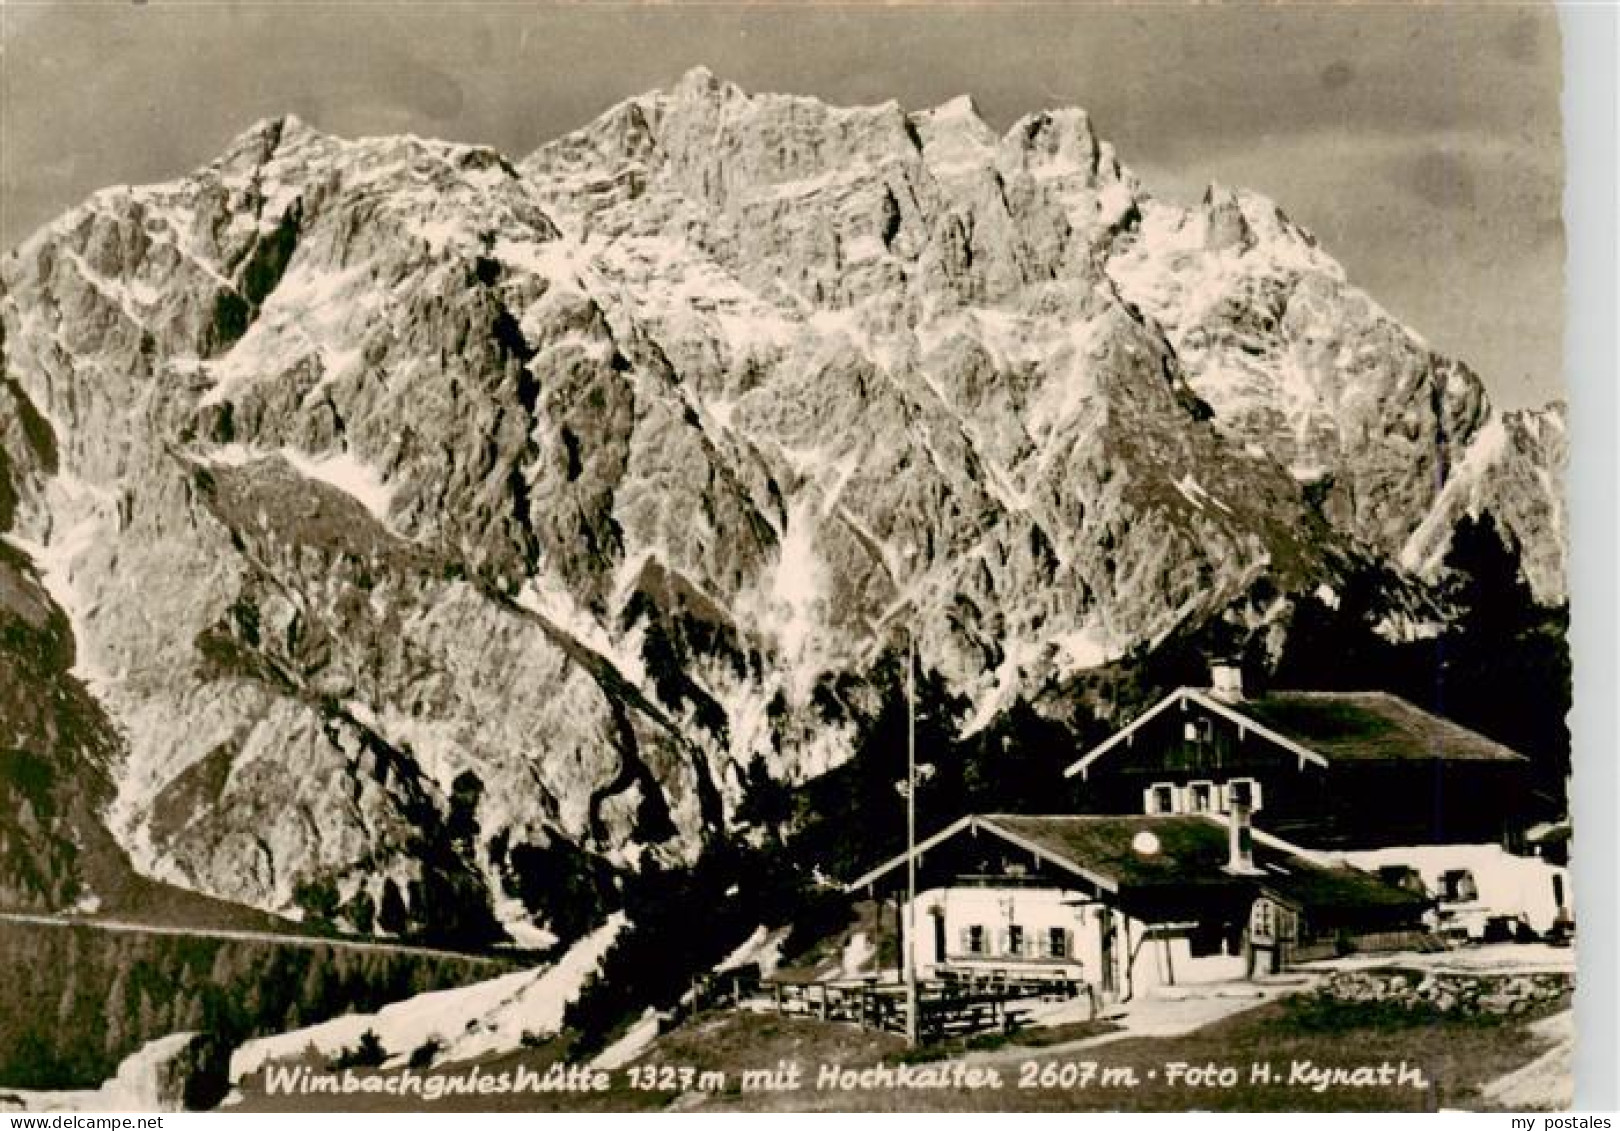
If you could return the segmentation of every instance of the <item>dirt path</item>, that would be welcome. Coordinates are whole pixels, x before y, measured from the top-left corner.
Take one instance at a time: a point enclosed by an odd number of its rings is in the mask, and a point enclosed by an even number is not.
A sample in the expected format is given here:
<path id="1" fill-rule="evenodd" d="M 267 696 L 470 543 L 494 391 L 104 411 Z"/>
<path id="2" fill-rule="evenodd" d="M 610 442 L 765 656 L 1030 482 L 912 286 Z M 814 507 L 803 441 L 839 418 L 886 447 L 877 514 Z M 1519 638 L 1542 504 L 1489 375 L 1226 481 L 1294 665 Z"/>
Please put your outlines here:
<path id="1" fill-rule="evenodd" d="M 1106 1011 L 1101 1018 L 1116 1022 L 1121 1028 L 1110 1032 L 1047 1046 L 1033 1047 L 1015 1045 L 965 1054 L 961 1059 L 984 1063 L 1026 1060 L 1033 1056 L 1059 1056 L 1129 1039 L 1146 1037 L 1171 1038 L 1183 1036 L 1233 1015 L 1250 1010 L 1312 985 L 1313 979 L 1296 979 L 1285 982 L 1265 983 L 1248 982 L 1215 984 L 1190 988 L 1173 996 L 1139 998 L 1116 1016 Z M 1084 1018 L 1068 1018 L 1056 1013 L 1043 1019 L 1048 1024 Z"/>
<path id="2" fill-rule="evenodd" d="M 1538 1111 L 1567 1110 L 1572 1100 L 1573 1060 L 1575 1029 L 1573 1011 L 1566 1011 L 1535 1022 L 1530 1028 L 1539 1037 L 1552 1042 L 1551 1047 L 1526 1065 L 1491 1082 L 1482 1089 L 1482 1098 L 1501 1109 L 1513 1111 Z"/>

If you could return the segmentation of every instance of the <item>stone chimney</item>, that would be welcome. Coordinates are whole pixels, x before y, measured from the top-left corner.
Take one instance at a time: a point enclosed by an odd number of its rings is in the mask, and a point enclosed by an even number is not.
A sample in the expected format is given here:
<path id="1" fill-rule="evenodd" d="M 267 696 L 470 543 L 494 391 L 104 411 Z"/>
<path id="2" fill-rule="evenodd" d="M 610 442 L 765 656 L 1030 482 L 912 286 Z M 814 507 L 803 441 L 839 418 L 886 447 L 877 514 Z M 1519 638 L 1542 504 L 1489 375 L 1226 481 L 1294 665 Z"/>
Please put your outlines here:
<path id="1" fill-rule="evenodd" d="M 1228 802 L 1229 816 L 1229 858 L 1226 870 L 1230 873 L 1240 875 L 1254 874 L 1256 870 L 1253 859 L 1253 833 L 1250 820 L 1250 797 L 1247 790 L 1230 789 Z"/>
<path id="2" fill-rule="evenodd" d="M 1229 662 L 1220 662 L 1211 664 L 1211 689 L 1214 697 L 1225 702 L 1233 703 L 1242 701 L 1244 697 L 1242 668 L 1237 664 Z"/>

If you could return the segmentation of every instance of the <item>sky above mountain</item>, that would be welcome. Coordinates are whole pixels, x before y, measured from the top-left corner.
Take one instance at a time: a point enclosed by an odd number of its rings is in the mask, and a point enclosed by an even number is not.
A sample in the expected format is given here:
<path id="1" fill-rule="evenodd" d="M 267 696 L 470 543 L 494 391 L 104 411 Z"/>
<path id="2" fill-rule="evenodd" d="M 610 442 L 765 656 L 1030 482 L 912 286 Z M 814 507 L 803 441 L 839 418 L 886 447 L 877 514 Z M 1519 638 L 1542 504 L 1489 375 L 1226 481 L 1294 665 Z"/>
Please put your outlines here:
<path id="1" fill-rule="evenodd" d="M 99 186 L 169 179 L 209 159 L 252 120 L 291 111 L 322 129 L 347 136 L 401 132 L 490 144 L 517 158 L 627 96 L 668 84 L 700 62 L 747 89 L 807 93 L 838 104 L 895 100 L 917 109 L 969 92 L 994 127 L 1043 106 L 1081 105 L 1151 189 L 1184 200 L 1211 181 L 1251 187 L 1275 198 L 1397 316 L 1480 371 L 1498 402 L 1509 408 L 1562 396 L 1563 258 L 1559 24 L 1552 6 L 1072 6 L 1019 4 L 859 6 L 350 4 L 0 4 L 0 240 L 7 248 Z"/>

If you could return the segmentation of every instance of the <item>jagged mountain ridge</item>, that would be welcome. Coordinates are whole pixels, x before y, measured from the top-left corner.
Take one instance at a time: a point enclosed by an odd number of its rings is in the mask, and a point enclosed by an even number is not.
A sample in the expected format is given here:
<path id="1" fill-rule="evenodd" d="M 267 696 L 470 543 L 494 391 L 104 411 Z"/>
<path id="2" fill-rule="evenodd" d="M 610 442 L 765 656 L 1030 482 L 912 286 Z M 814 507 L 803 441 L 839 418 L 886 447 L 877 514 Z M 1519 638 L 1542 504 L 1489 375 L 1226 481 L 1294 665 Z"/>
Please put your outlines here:
<path id="1" fill-rule="evenodd" d="M 336 140 L 290 118 L 255 126 L 212 165 L 170 185 L 104 191 L 24 243 L 2 266 L 7 534 L 73 627 L 75 672 L 121 737 L 109 823 L 143 871 L 266 909 L 291 910 L 321 885 L 354 917 L 400 891 L 418 922 L 446 907 L 485 904 L 520 937 L 529 917 L 510 878 L 516 846 L 576 845 L 630 866 L 645 852 L 686 859 L 736 811 L 751 765 L 800 781 L 848 756 L 861 675 L 903 622 L 917 626 L 921 659 L 974 701 L 981 724 L 1018 694 L 1240 603 L 1262 577 L 1285 594 L 1325 585 L 1350 563 L 1385 557 L 1431 571 L 1461 513 L 1494 512 L 1525 546 L 1557 546 L 1554 451 L 1526 450 L 1511 477 L 1472 453 L 1496 417 L 1467 369 L 1433 354 L 1349 284 L 1309 237 L 1257 196 L 1214 192 L 1192 211 L 1153 201 L 1078 110 L 1030 115 L 998 138 L 964 99 L 921 113 L 743 92 L 699 69 L 667 92 L 632 99 L 515 165 L 490 150 L 407 138 Z"/>

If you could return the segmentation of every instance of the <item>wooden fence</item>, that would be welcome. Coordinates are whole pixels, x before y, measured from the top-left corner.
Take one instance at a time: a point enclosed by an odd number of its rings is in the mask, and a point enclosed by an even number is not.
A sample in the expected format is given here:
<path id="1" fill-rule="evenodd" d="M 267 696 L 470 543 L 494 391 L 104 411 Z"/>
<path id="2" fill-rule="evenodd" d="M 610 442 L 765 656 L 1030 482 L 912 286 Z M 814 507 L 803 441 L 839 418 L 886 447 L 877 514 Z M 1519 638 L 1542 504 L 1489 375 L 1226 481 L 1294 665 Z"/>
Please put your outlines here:
<path id="1" fill-rule="evenodd" d="M 1365 932 L 1342 939 L 1334 938 L 1319 939 L 1304 943 L 1286 943 L 1283 955 L 1284 968 L 1292 965 L 1352 954 L 1369 954 L 1401 951 L 1438 952 L 1448 949 L 1443 939 L 1430 931 L 1413 929 L 1377 932 Z"/>

